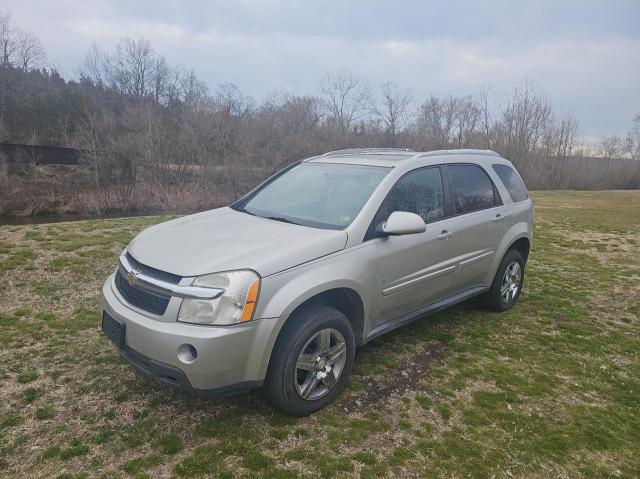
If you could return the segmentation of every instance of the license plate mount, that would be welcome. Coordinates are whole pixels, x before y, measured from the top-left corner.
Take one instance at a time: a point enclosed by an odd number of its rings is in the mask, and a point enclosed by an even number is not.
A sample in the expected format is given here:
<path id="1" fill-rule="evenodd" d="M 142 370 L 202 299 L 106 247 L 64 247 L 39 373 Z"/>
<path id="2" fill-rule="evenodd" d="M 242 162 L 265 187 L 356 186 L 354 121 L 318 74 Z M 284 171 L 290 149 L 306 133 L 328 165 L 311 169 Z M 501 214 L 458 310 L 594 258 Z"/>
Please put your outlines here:
<path id="1" fill-rule="evenodd" d="M 123 349 L 125 344 L 125 324 L 112 317 L 105 311 L 103 311 L 102 322 L 101 328 L 103 332 L 114 344 L 118 349 Z"/>

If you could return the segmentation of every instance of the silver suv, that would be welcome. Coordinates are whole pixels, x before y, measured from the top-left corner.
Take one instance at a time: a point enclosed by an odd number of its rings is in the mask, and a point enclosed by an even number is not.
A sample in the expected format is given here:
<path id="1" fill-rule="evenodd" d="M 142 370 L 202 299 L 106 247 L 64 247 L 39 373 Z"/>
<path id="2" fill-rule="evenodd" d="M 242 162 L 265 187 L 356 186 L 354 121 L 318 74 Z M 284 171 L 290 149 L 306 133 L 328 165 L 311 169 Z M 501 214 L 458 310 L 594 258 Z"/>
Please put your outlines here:
<path id="1" fill-rule="evenodd" d="M 533 209 L 524 184 L 510 162 L 491 151 L 453 150 L 421 153 L 396 149 L 339 150 L 301 161 L 277 173 L 233 205 L 176 219 L 145 229 L 122 252 L 116 272 L 108 278 L 103 288 L 103 330 L 125 359 L 152 378 L 202 396 L 227 394 L 261 386 L 275 407 L 295 416 L 307 415 L 331 403 L 345 386 L 351 371 L 356 347 L 400 326 L 480 294 L 493 311 L 511 309 L 520 294 L 532 238 Z"/>

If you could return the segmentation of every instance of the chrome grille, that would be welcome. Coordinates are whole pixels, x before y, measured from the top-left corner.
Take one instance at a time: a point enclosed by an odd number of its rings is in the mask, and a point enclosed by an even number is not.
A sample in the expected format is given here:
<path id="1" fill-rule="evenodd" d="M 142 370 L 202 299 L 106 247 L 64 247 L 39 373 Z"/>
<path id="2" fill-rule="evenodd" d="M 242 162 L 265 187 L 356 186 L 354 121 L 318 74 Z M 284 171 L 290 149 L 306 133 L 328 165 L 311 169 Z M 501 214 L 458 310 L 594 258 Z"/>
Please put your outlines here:
<path id="1" fill-rule="evenodd" d="M 170 283 L 175 285 L 179 284 L 183 277 L 178 275 L 166 272 L 143 264 L 139 262 L 134 258 L 127 251 L 126 257 L 131 266 L 137 271 L 145 274 L 156 279 Z"/>
<path id="2" fill-rule="evenodd" d="M 141 309 L 157 315 L 162 315 L 166 311 L 170 298 L 129 284 L 125 277 L 122 274 L 119 268 L 115 277 L 115 284 L 117 289 L 124 299 L 130 304 Z"/>

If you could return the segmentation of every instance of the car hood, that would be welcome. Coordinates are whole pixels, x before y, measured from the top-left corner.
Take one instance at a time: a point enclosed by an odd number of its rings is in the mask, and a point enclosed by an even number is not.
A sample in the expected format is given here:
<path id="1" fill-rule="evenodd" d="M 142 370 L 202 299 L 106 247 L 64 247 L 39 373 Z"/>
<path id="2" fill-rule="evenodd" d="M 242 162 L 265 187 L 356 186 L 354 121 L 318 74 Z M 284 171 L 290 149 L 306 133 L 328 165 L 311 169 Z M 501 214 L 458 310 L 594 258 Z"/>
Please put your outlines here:
<path id="1" fill-rule="evenodd" d="M 228 207 L 224 207 L 176 219 L 153 226 L 141 232 L 128 246 L 129 253 L 142 264 L 182 276 L 196 276 L 215 272 L 239 269 L 253 269 L 263 277 L 344 249 L 347 239 L 347 232 L 336 230 L 325 230 L 271 220 L 236 211 Z"/>

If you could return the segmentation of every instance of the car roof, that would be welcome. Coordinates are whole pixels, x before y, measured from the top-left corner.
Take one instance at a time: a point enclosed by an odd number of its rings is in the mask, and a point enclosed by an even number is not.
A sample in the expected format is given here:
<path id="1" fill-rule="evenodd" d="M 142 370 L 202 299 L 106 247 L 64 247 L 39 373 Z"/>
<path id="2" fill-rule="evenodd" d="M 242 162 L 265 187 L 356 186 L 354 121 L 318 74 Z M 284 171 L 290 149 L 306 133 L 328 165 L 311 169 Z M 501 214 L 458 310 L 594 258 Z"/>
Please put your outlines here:
<path id="1" fill-rule="evenodd" d="M 351 164 L 393 167 L 398 166 L 401 162 L 405 167 L 407 163 L 412 163 L 416 160 L 420 160 L 424 164 L 425 160 L 433 158 L 433 164 L 442 163 L 445 157 L 458 156 L 467 156 L 491 157 L 495 160 L 507 161 L 497 153 L 491 150 L 463 149 L 441 150 L 417 152 L 409 149 L 379 148 L 362 148 L 358 149 L 339 150 L 330 152 L 304 160 L 305 162 L 320 163 L 330 163 Z"/>

